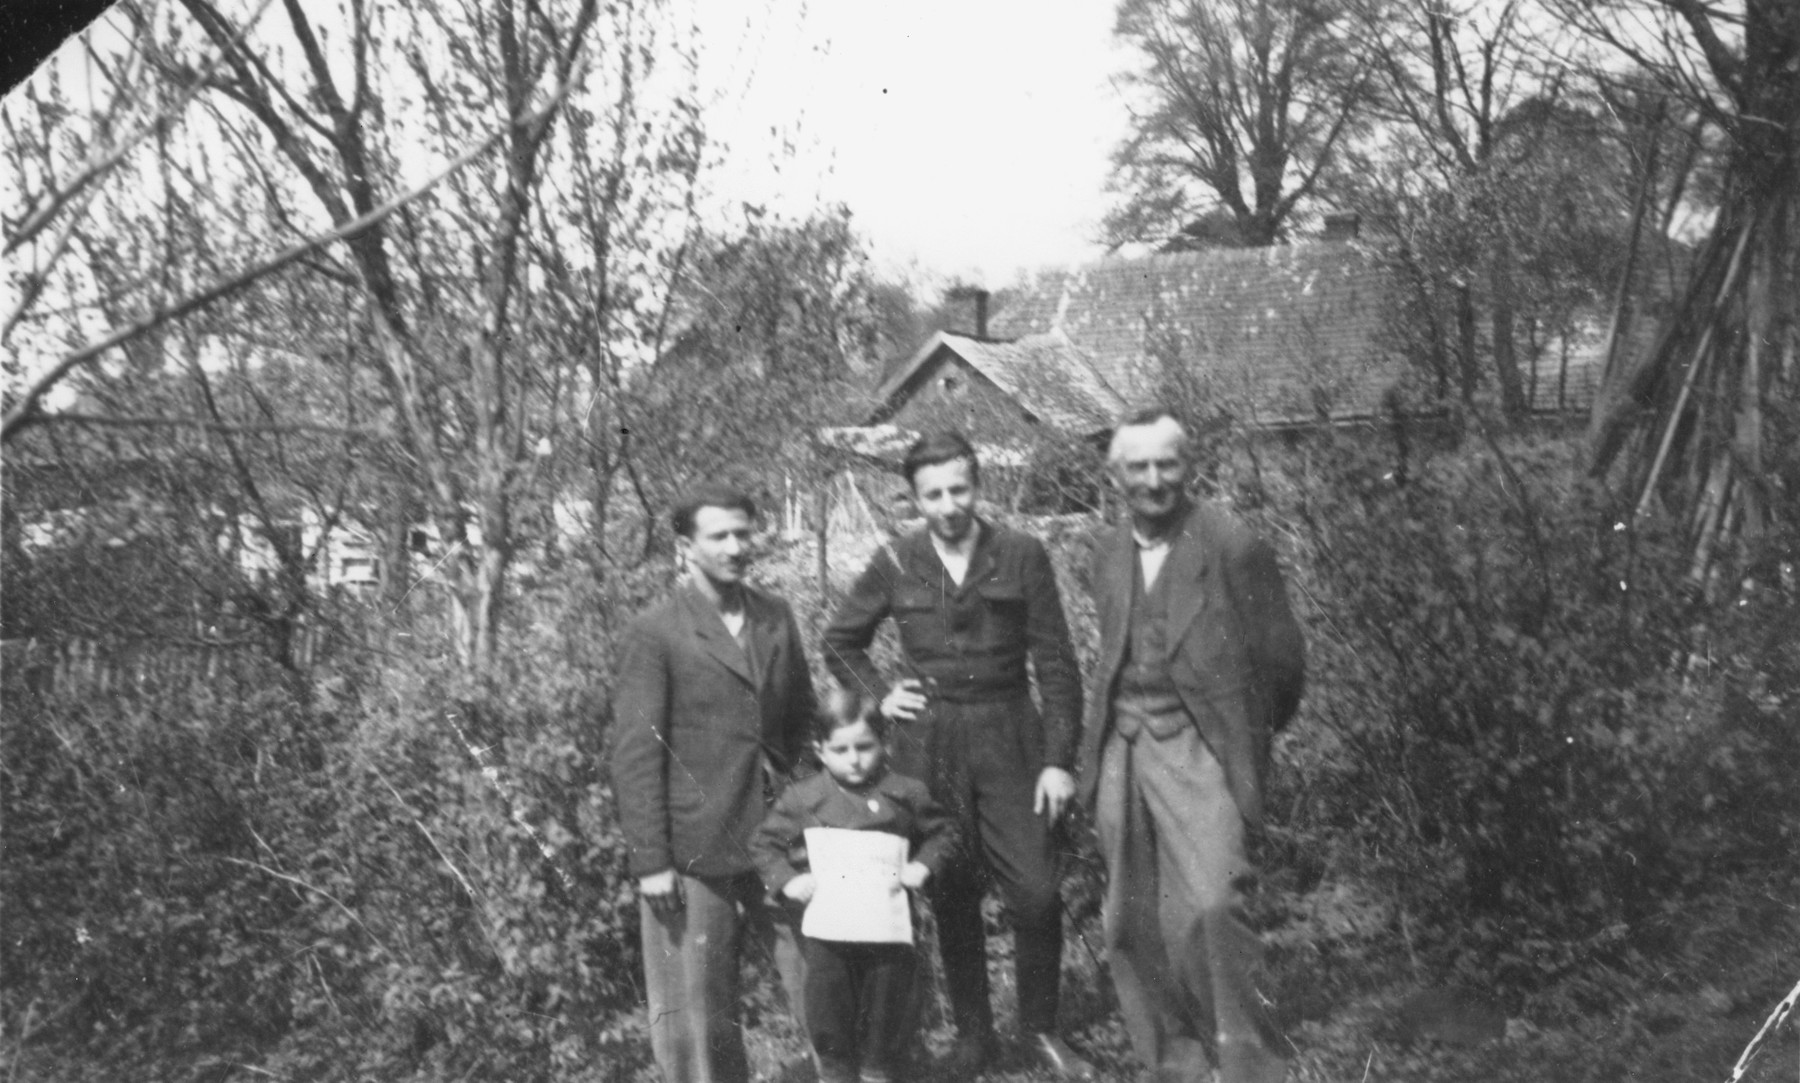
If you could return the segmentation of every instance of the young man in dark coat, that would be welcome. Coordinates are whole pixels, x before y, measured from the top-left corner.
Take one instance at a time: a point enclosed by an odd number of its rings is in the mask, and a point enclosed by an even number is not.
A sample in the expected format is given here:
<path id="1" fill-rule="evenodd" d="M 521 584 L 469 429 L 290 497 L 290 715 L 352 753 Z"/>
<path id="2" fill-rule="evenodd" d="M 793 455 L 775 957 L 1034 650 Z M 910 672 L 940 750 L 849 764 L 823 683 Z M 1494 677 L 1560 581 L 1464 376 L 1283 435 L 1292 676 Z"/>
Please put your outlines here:
<path id="1" fill-rule="evenodd" d="M 803 978 L 796 930 L 768 905 L 750 854 L 751 837 L 798 759 L 817 705 L 798 627 L 786 602 L 746 585 L 756 508 L 748 496 L 711 485 L 686 498 L 673 514 L 678 550 L 688 569 L 667 600 L 638 617 L 626 630 L 614 704 L 613 787 L 639 893 L 652 1048 L 665 1083 L 746 1083 L 749 1071 L 738 1021 L 740 946 L 746 934 L 771 948 L 795 1018 L 803 1018 Z"/>
<path id="2" fill-rule="evenodd" d="M 1260 970 L 1261 943 L 1243 915 L 1244 897 L 1256 878 L 1244 841 L 1262 822 L 1262 785 L 1272 737 L 1296 712 L 1303 680 L 1302 642 L 1272 549 L 1222 508 L 1192 503 L 1185 488 L 1191 475 L 1191 441 L 1178 419 L 1160 409 L 1135 416 L 1117 429 L 1109 450 L 1109 465 L 1131 518 L 1101 538 L 1091 575 L 1101 638 L 1080 760 L 1083 800 L 1093 809 L 1110 878 L 1102 909 L 1111 970 L 1132 1045 L 1158 1081 L 1208 1079 L 1208 1046 L 1216 1056 L 1221 1083 L 1280 1083 L 1286 1044 L 1271 1026 Z"/>
<path id="3" fill-rule="evenodd" d="M 922 437 L 902 464 L 927 529 L 883 545 L 854 585 L 824 635 L 827 666 L 844 687 L 880 699 L 882 713 L 898 723 L 893 739 L 897 769 L 925 780 L 933 796 L 958 818 L 963 854 L 928 885 L 958 1038 L 953 1058 L 970 1077 L 991 1057 L 994 1043 L 981 906 L 985 878 L 996 880 L 1013 919 L 1020 1026 L 1033 1059 L 1060 1076 L 1091 1077 L 1092 1069 L 1055 1032 L 1063 939 L 1056 826 L 1074 792 L 1073 765 L 1080 710 L 1079 676 L 1053 571 L 1044 546 L 1035 538 L 985 522 L 975 514 L 980 469 L 973 449 L 959 433 Z M 890 685 L 876 669 L 867 651 L 880 624 L 892 617 L 911 675 Z M 1043 707 L 1033 704 L 1027 662 L 1036 676 Z"/>

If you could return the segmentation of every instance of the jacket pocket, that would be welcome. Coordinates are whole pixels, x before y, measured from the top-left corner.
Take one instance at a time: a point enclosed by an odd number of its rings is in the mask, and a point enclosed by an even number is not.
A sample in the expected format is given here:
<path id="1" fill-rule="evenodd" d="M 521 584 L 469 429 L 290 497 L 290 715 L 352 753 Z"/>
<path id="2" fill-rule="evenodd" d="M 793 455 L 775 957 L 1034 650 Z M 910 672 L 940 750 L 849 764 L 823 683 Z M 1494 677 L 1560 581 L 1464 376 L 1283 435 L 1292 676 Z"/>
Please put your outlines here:
<path id="1" fill-rule="evenodd" d="M 984 600 L 992 604 L 1024 603 L 1025 596 L 1022 584 L 1008 579 L 997 579 L 986 580 L 976 586 L 977 592 Z"/>
<path id="2" fill-rule="evenodd" d="M 1024 629 L 1027 617 L 1027 602 L 1022 585 L 1015 581 L 1001 579 L 984 582 L 977 586 L 976 593 L 980 600 L 980 605 L 996 628 L 993 634 L 1004 635 Z"/>

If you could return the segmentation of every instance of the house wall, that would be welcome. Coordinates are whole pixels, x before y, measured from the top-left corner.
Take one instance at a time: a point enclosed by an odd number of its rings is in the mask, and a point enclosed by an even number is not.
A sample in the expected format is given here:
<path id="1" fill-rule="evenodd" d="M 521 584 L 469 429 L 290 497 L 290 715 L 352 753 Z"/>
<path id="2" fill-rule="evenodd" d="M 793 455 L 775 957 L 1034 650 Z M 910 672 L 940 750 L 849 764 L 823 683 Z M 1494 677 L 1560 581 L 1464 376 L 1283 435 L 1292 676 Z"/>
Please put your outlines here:
<path id="1" fill-rule="evenodd" d="M 1003 444 L 1035 427 L 1021 408 L 1000 387 L 955 355 L 946 351 L 915 374 L 907 400 L 888 421 L 906 429 L 920 432 L 956 428 L 978 444 Z"/>
<path id="2" fill-rule="evenodd" d="M 1066 459 L 1066 450 L 1082 440 L 1034 419 L 1006 392 L 956 354 L 945 351 L 915 374 L 908 398 L 889 420 L 903 429 L 921 432 L 953 428 L 965 434 L 981 453 L 983 499 L 1014 512 L 1072 511 L 1078 506 L 1093 506 L 1101 498 L 1097 486 L 1070 481 L 1056 465 Z"/>

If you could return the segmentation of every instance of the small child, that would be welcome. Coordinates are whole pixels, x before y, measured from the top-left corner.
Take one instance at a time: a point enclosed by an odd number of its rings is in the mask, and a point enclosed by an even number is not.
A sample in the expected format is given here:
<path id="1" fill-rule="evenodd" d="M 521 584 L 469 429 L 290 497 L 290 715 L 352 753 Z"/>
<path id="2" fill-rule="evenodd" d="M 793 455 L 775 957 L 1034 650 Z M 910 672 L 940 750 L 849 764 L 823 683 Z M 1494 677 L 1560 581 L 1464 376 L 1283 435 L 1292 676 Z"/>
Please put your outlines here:
<path id="1" fill-rule="evenodd" d="M 912 848 L 899 877 L 904 887 L 917 891 L 950 857 L 955 845 L 955 823 L 919 780 L 886 771 L 885 722 L 874 701 L 841 691 L 833 695 L 813 723 L 814 748 L 825 770 L 791 785 L 776 802 L 753 842 L 753 856 L 766 886 L 774 895 L 801 906 L 811 901 L 817 884 L 806 863 L 804 830 L 815 827 L 887 832 L 907 839 Z M 805 936 L 805 1022 L 818 1059 L 821 1083 L 857 1083 L 882 1083 L 894 1079 L 916 1027 L 918 953 L 912 944 L 821 940 Z"/>

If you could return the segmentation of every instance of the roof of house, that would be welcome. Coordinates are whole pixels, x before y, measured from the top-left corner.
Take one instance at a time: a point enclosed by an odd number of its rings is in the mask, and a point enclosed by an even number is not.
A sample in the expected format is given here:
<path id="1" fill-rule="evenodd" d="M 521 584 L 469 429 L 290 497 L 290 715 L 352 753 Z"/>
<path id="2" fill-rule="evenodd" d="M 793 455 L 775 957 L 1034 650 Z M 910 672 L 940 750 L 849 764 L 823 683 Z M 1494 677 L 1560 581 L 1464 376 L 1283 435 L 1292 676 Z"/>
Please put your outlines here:
<path id="1" fill-rule="evenodd" d="M 1076 433 L 1099 431 L 1113 424 L 1126 402 L 1068 337 L 1058 332 L 1025 334 L 1011 341 L 997 341 L 941 331 L 933 335 L 877 392 L 876 421 L 890 416 L 917 387 L 922 375 L 945 357 L 952 354 L 993 382 L 1032 416 L 1048 424 Z"/>
<path id="2" fill-rule="evenodd" d="M 813 444 L 816 449 L 848 456 L 853 456 L 884 466 L 898 466 L 912 443 L 918 438 L 918 434 L 891 424 L 827 427 L 816 430 L 813 434 Z"/>
<path id="3" fill-rule="evenodd" d="M 1373 249 L 1352 243 L 1311 243 L 1252 249 L 1213 249 L 1107 261 L 1043 274 L 993 316 L 989 333 L 1004 338 L 1060 332 L 1088 361 L 1102 382 L 1135 406 L 1158 396 L 1165 361 L 1175 360 L 1237 408 L 1264 422 L 1315 418 L 1322 409 L 1339 418 L 1376 413 L 1385 390 L 1401 375 L 1402 363 L 1379 341 L 1385 298 L 1394 281 Z"/>

